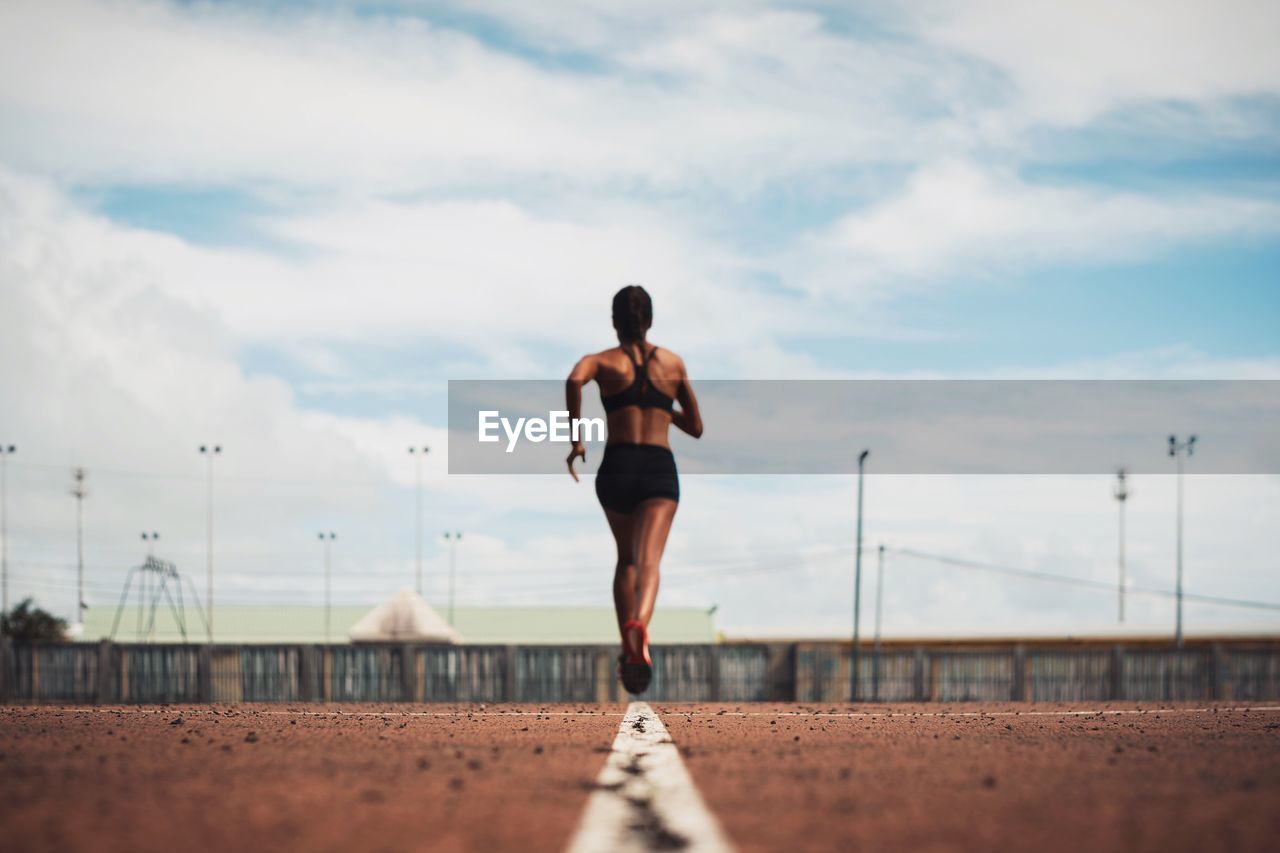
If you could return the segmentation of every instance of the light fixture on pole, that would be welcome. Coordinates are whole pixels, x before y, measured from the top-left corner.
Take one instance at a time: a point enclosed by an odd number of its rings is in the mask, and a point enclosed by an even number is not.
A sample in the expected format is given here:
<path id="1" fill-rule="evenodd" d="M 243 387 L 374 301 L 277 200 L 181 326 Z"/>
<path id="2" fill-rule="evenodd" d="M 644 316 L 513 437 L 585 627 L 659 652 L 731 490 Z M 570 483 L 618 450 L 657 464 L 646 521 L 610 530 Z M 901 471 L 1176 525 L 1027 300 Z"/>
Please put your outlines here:
<path id="1" fill-rule="evenodd" d="M 0 445 L 0 613 L 7 613 L 9 609 L 8 578 L 8 545 L 7 522 L 7 459 L 16 452 L 16 446 L 11 445 Z"/>
<path id="2" fill-rule="evenodd" d="M 1168 454 L 1175 459 L 1177 483 L 1176 563 L 1176 616 L 1175 643 L 1180 649 L 1183 645 L 1183 476 L 1184 458 L 1192 456 L 1197 438 L 1193 433 L 1184 441 L 1180 443 L 1175 435 L 1170 435 L 1168 441 Z"/>
<path id="3" fill-rule="evenodd" d="M 852 702 L 858 702 L 858 679 L 860 628 L 860 597 L 863 517 L 863 493 L 864 463 L 870 451 L 864 449 L 858 458 L 857 517 L 856 539 L 853 629 L 853 642 L 850 672 L 850 696 Z"/>
<path id="4" fill-rule="evenodd" d="M 416 591 L 420 596 L 423 592 L 423 563 L 422 514 L 422 459 L 429 451 L 429 447 L 425 446 L 420 447 L 412 446 L 408 448 L 408 453 L 415 459 L 415 482 L 416 504 L 415 518 L 416 538 Z"/>
<path id="5" fill-rule="evenodd" d="M 1114 488 L 1113 494 L 1119 505 L 1118 600 L 1118 621 L 1123 624 L 1125 617 L 1125 591 L 1126 577 L 1125 554 L 1125 506 L 1130 493 L 1127 478 L 1127 472 L 1123 467 L 1117 470 L 1117 481 Z"/>
<path id="6" fill-rule="evenodd" d="M 319 532 L 318 537 L 322 544 L 324 557 L 324 594 L 325 600 L 324 633 L 326 645 L 330 643 L 331 629 L 331 569 L 330 548 L 332 543 L 336 538 L 336 533 L 332 532 L 327 533 Z"/>
<path id="7" fill-rule="evenodd" d="M 221 445 L 201 445 L 198 450 L 207 459 L 207 615 L 206 622 L 208 643 L 213 644 L 214 606 L 213 594 L 214 588 L 213 574 L 214 570 L 213 557 L 213 461 L 215 456 L 221 453 Z"/>
<path id="8" fill-rule="evenodd" d="M 444 537 L 450 544 L 450 567 L 448 601 L 448 622 L 450 626 L 454 626 L 454 612 L 456 565 L 456 547 L 462 536 L 462 532 L 445 532 Z"/>

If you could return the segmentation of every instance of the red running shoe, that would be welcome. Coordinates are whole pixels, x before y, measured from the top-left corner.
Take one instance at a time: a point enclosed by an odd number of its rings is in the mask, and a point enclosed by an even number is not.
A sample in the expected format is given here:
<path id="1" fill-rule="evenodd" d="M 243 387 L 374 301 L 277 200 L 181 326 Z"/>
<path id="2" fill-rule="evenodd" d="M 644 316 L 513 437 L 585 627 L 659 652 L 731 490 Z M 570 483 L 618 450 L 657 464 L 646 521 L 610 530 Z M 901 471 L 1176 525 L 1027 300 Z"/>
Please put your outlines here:
<path id="1" fill-rule="evenodd" d="M 652 662 L 649 652 L 646 626 L 640 620 L 629 620 L 622 625 L 623 653 L 620 657 L 619 675 L 622 683 L 630 694 L 643 694 L 648 688 L 652 679 Z"/>

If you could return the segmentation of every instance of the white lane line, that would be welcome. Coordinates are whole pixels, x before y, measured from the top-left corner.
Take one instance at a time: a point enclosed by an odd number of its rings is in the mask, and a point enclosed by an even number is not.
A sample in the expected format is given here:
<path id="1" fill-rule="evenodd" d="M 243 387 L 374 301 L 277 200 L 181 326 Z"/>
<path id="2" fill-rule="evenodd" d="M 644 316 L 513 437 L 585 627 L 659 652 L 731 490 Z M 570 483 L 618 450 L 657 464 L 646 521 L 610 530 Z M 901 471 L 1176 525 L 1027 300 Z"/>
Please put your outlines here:
<path id="1" fill-rule="evenodd" d="M 693 853 L 727 853 L 734 850 L 722 828 L 703 802 L 667 730 L 646 702 L 633 702 L 628 708 L 610 753 L 567 853 L 610 853 L 614 851 L 684 850 Z"/>

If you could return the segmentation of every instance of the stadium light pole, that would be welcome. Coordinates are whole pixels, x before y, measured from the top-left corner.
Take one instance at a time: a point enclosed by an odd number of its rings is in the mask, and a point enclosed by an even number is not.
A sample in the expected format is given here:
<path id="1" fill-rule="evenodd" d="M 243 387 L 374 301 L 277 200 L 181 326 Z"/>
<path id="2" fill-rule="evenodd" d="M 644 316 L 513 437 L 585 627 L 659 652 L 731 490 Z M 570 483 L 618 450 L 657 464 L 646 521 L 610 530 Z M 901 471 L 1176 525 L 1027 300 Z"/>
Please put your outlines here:
<path id="1" fill-rule="evenodd" d="M 325 606 L 324 626 L 325 644 L 330 644 L 331 628 L 331 564 L 330 551 L 332 542 L 336 539 L 336 533 L 332 532 L 326 533 L 322 532 L 318 533 L 318 539 L 322 542 L 324 561 L 324 584 Z"/>
<path id="2" fill-rule="evenodd" d="M 215 456 L 220 455 L 221 449 L 220 445 L 200 445 L 199 451 L 207 459 L 207 617 L 206 621 L 207 633 L 207 642 L 212 644 L 214 635 L 214 604 L 213 597 L 214 587 L 213 574 L 214 570 L 213 555 L 213 461 Z"/>
<path id="3" fill-rule="evenodd" d="M 879 702 L 879 691 L 881 671 L 881 649 L 882 597 L 884 574 L 885 545 L 881 543 L 878 547 L 877 580 L 876 589 L 873 670 L 873 701 Z"/>
<path id="4" fill-rule="evenodd" d="M 16 452 L 16 446 L 11 445 L 0 445 L 0 613 L 8 613 L 9 607 L 7 510 L 7 459 Z"/>
<path id="5" fill-rule="evenodd" d="M 865 461 L 870 451 L 864 448 L 858 458 L 857 515 L 855 567 L 853 630 L 853 640 L 850 675 L 850 694 L 852 702 L 858 702 L 858 678 L 860 627 L 860 600 L 863 520 L 863 486 Z"/>
<path id="6" fill-rule="evenodd" d="M 1118 503 L 1119 509 L 1119 524 L 1118 531 L 1119 541 L 1118 564 L 1118 621 L 1123 624 L 1125 617 L 1125 576 L 1126 572 L 1125 561 L 1125 510 L 1126 502 L 1130 494 L 1127 479 L 1127 470 L 1121 467 L 1117 472 L 1117 481 L 1114 488 L 1113 494 Z"/>
<path id="7" fill-rule="evenodd" d="M 86 475 L 85 468 L 77 467 L 72 470 L 73 483 L 70 493 L 76 500 L 77 511 L 76 522 L 77 544 L 77 601 L 76 614 L 77 624 L 83 624 L 83 615 L 86 607 L 84 588 L 83 516 L 83 500 L 88 494 L 87 488 L 85 484 Z"/>
<path id="8" fill-rule="evenodd" d="M 1175 435 L 1169 435 L 1168 455 L 1175 458 L 1177 483 L 1176 563 L 1176 616 L 1175 643 L 1178 648 L 1182 648 L 1183 642 L 1183 478 L 1184 458 L 1192 456 L 1197 437 L 1193 434 L 1180 443 Z"/>
<path id="9" fill-rule="evenodd" d="M 415 459 L 415 474 L 416 508 L 415 516 L 416 524 L 416 591 L 421 596 L 423 592 L 423 582 L 422 559 L 423 550 L 422 523 L 422 458 L 430 451 L 428 446 L 416 447 L 412 446 L 408 448 L 408 453 Z"/>
<path id="10" fill-rule="evenodd" d="M 456 569 L 456 547 L 462 536 L 462 532 L 445 532 L 444 537 L 450 544 L 450 565 L 448 607 L 448 622 L 450 626 L 454 626 L 454 604 Z"/>

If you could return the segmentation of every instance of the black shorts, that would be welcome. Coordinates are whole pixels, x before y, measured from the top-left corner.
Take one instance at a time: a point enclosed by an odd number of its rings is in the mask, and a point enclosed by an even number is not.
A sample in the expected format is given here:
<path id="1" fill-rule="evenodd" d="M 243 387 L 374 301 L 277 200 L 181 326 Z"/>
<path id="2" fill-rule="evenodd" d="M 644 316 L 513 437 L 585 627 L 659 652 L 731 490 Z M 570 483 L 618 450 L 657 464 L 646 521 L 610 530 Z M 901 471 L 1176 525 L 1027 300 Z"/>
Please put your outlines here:
<path id="1" fill-rule="evenodd" d="M 679 499 L 679 482 L 674 456 L 668 448 L 655 445 L 639 444 L 616 444 L 607 446 L 595 482 L 597 497 L 606 510 L 622 513 L 631 513 L 643 501 L 655 498 Z"/>

